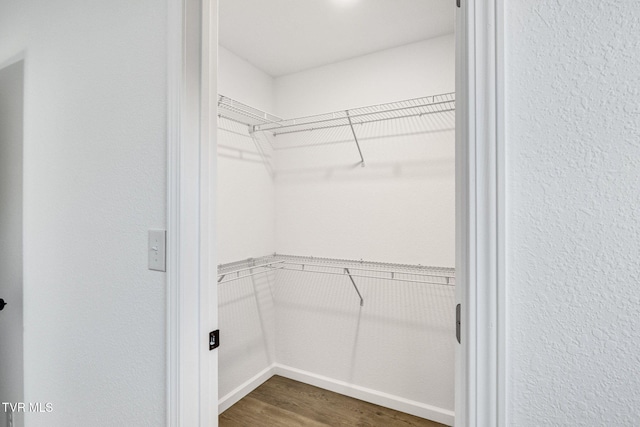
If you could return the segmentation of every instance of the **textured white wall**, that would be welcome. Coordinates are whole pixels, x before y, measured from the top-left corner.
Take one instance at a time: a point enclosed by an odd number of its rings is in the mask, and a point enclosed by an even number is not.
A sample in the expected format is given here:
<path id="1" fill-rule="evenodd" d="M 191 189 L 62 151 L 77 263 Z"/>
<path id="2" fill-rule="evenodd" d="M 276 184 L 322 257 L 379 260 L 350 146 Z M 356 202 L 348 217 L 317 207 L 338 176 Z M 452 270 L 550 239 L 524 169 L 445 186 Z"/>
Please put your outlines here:
<path id="1" fill-rule="evenodd" d="M 361 146 L 368 167 L 354 167 L 360 158 L 348 128 L 334 138 L 345 143 L 277 151 L 278 174 L 276 178 L 276 250 L 281 253 L 453 267 L 455 242 L 454 120 L 451 114 L 448 121 L 441 117 L 427 118 L 428 122 L 417 120 L 390 121 L 358 128 Z M 295 117 L 341 109 L 395 101 L 454 91 L 455 52 L 453 35 L 440 37 L 313 69 L 276 79 L 277 113 L 284 117 Z M 292 135 L 301 140 L 296 145 L 325 141 L 309 133 Z"/>
<path id="2" fill-rule="evenodd" d="M 0 314 L 0 402 L 21 402 L 24 397 L 23 374 L 23 240 L 22 236 L 23 192 L 23 76 L 24 65 L 22 61 L 0 69 L 0 295 L 8 304 Z M 0 426 L 4 427 L 7 423 L 4 411 L 0 409 Z M 15 425 L 22 427 L 22 414 L 15 413 Z"/>
<path id="3" fill-rule="evenodd" d="M 220 118 L 218 134 L 217 211 L 218 260 L 221 264 L 269 254 L 275 252 L 275 201 L 273 181 L 261 159 L 246 126 Z M 272 364 L 275 356 L 274 319 L 272 294 L 273 274 L 268 276 L 260 274 L 252 277 L 218 285 L 219 323 L 223 344 L 219 350 L 219 396 L 223 400 L 227 394 Z M 268 111 L 273 111 L 273 79 L 260 70 L 220 46 L 219 50 L 218 81 L 219 93 L 257 108 Z M 238 155 L 238 149 L 244 152 L 242 160 Z"/>
<path id="4" fill-rule="evenodd" d="M 507 242 L 509 310 L 508 350 L 510 362 L 508 402 L 509 426 L 640 426 L 640 331 L 638 320 L 640 309 L 640 90 L 640 8 L 635 0 L 611 1 L 537 2 L 519 0 L 506 2 L 506 96 L 508 191 L 508 238 Z"/>
<path id="5" fill-rule="evenodd" d="M 24 196 L 24 337 L 25 401 L 53 403 L 53 413 L 27 413 L 27 426 L 161 426 L 165 419 L 165 274 L 147 270 L 147 229 L 165 227 L 166 125 L 166 3 L 148 0 L 99 2 L 22 0 L 0 2 L 0 64 L 22 51 L 25 56 Z"/>

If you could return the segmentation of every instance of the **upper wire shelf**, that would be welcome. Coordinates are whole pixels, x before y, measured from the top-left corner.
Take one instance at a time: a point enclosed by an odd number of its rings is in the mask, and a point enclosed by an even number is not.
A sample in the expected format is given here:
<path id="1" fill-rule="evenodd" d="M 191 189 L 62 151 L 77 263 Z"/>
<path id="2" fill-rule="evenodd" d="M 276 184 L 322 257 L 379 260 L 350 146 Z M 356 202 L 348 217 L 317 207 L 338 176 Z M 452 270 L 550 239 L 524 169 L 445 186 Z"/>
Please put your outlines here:
<path id="1" fill-rule="evenodd" d="M 277 136 L 282 135 L 336 128 L 345 128 L 349 134 L 349 140 L 355 142 L 360 159 L 360 164 L 365 167 L 365 161 L 359 138 L 362 136 L 359 125 L 392 120 L 428 116 L 450 112 L 455 110 L 455 92 L 386 103 L 290 119 L 283 119 L 222 95 L 218 99 L 218 116 L 249 126 L 249 135 L 270 135 L 273 139 L 270 143 L 273 149 L 278 149 L 279 145 L 275 142 Z"/>
<path id="2" fill-rule="evenodd" d="M 388 103 L 369 106 L 297 118 L 289 119 L 254 125 L 254 131 L 270 131 L 274 136 L 291 133 L 338 127 L 343 127 L 363 124 L 387 120 L 406 118 L 446 112 L 455 110 L 455 93 L 441 94 Z"/>
<path id="3" fill-rule="evenodd" d="M 225 96 L 219 94 L 218 99 L 218 116 L 227 119 L 254 127 L 260 125 L 277 123 L 283 120 L 282 118 L 265 112 Z"/>

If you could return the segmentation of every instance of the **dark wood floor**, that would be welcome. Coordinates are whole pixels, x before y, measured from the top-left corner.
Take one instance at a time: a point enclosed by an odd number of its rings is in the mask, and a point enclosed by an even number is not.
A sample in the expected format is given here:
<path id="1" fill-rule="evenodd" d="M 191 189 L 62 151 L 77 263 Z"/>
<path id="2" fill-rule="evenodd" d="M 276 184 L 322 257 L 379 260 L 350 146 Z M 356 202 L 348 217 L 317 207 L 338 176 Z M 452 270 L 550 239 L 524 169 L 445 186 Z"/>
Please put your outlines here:
<path id="1" fill-rule="evenodd" d="M 414 426 L 425 427 L 440 427 L 444 425 L 372 404 L 275 375 L 219 416 L 219 427 L 252 427 L 325 426 L 410 427 Z"/>

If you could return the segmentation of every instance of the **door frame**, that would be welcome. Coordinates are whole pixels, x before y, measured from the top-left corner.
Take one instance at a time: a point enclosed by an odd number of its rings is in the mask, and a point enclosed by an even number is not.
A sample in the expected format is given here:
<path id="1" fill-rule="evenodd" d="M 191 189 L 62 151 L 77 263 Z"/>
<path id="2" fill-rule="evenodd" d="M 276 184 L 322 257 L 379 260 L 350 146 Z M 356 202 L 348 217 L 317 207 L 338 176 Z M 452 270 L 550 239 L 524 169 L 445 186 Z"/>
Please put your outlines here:
<path id="1" fill-rule="evenodd" d="M 217 350 L 208 351 L 208 332 L 217 328 L 215 228 L 211 220 L 215 207 L 215 153 L 217 94 L 216 86 L 217 0 L 168 0 L 167 216 L 167 426 L 217 426 Z M 456 14 L 456 246 L 457 302 L 461 304 L 462 344 L 456 346 L 456 427 L 506 426 L 506 373 L 508 369 L 506 355 L 505 213 L 504 68 L 504 0 L 463 0 Z"/>
<path id="2" fill-rule="evenodd" d="M 166 426 L 217 426 L 218 376 L 218 350 L 209 351 L 208 342 L 209 332 L 217 329 L 217 313 L 215 229 L 210 220 L 214 212 L 216 158 L 215 154 L 217 103 L 217 0 L 167 0 L 168 9 L 167 72 L 167 240 L 166 395 Z"/>
<path id="3" fill-rule="evenodd" d="M 505 280 L 506 204 L 504 93 L 504 0 L 463 0 L 456 14 L 456 281 L 456 301 L 461 304 L 461 344 L 456 346 L 456 427 L 507 426 L 506 396 L 508 360 L 506 356 L 506 284 Z"/>

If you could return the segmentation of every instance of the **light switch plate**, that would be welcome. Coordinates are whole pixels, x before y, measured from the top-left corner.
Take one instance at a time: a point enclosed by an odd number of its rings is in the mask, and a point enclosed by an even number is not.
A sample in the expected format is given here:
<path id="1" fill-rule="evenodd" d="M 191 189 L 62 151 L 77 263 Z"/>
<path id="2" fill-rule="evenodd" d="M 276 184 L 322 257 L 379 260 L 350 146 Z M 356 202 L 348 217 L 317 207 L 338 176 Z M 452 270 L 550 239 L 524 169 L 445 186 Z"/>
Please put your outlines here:
<path id="1" fill-rule="evenodd" d="M 162 271 L 166 271 L 166 230 L 149 230 L 148 239 L 148 266 L 149 270 Z"/>

